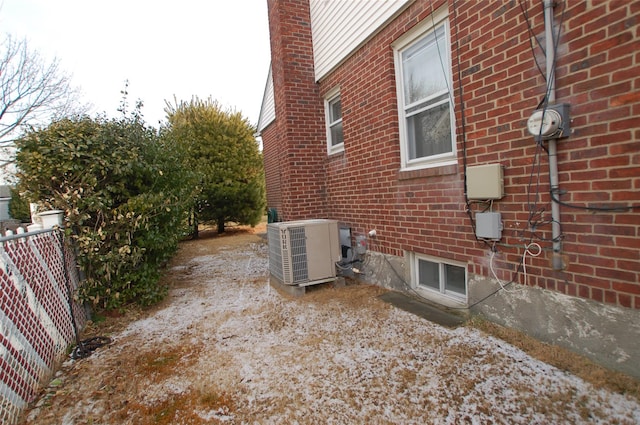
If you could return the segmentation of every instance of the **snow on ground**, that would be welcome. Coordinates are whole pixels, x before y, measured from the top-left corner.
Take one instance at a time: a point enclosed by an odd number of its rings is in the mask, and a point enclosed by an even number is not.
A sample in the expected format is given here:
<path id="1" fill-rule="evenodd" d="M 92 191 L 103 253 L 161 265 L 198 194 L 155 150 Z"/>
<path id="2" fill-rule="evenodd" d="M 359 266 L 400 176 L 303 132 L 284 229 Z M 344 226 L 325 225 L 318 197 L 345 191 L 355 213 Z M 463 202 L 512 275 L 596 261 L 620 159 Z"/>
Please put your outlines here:
<path id="1" fill-rule="evenodd" d="M 297 299 L 284 296 L 269 285 L 266 245 L 258 242 L 199 255 L 169 271 L 175 285 L 164 308 L 131 324 L 114 338 L 113 344 L 85 360 L 84 372 L 94 369 L 92 380 L 66 390 L 85 388 L 87 396 L 57 415 L 64 418 L 63 423 L 137 423 L 326 424 L 640 424 L 640 406 L 636 400 L 590 386 L 578 378 L 532 358 L 513 346 L 468 327 L 448 329 L 388 305 L 377 298 L 383 289 L 364 285 L 322 286 Z M 186 399 L 179 410 L 162 413 L 173 416 L 166 422 L 144 422 L 144 408 L 151 412 L 153 406 L 165 406 L 171 400 Z M 155 367 L 166 359 L 171 365 L 171 374 Z M 31 423 L 38 423 L 38 414 L 47 413 L 42 409 L 30 413 Z M 105 386 L 116 389 L 107 397 L 100 392 Z M 113 375 L 113 364 L 120 365 L 119 376 Z M 128 391 L 129 400 L 117 400 Z"/>

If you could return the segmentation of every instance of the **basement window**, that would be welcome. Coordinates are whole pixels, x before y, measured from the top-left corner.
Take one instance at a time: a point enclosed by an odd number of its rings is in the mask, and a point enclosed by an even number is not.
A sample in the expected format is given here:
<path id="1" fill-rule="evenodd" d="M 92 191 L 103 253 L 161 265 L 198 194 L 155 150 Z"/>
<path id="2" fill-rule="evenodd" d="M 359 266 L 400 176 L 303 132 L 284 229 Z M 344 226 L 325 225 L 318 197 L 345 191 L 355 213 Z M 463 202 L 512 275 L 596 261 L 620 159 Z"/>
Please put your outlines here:
<path id="1" fill-rule="evenodd" d="M 341 99 L 339 89 L 335 89 L 330 91 L 325 99 L 325 109 L 327 128 L 327 146 L 329 155 L 339 152 L 344 151 L 344 145 L 342 117 Z"/>
<path id="2" fill-rule="evenodd" d="M 449 261 L 412 253 L 410 255 L 412 278 L 415 288 L 424 293 L 426 298 L 430 298 L 429 294 L 437 295 L 455 299 L 457 301 L 466 301 L 467 295 L 467 279 L 466 266 Z"/>

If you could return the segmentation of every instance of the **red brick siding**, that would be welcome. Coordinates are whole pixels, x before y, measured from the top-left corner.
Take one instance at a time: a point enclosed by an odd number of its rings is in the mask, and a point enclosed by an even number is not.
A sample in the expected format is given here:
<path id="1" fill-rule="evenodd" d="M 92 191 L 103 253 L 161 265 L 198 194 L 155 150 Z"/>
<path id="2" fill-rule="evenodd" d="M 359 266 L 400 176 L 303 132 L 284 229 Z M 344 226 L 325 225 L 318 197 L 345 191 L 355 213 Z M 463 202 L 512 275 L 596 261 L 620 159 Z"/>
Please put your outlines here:
<path id="1" fill-rule="evenodd" d="M 280 213 L 282 210 L 282 197 L 281 184 L 283 177 L 282 170 L 280 166 L 280 158 L 277 154 L 280 150 L 278 144 L 278 127 L 276 121 L 262 131 L 263 151 L 263 159 L 265 171 L 265 179 L 267 190 L 267 204 L 269 208 L 275 208 Z"/>
<path id="2" fill-rule="evenodd" d="M 327 157 L 323 129 L 315 129 L 316 150 L 327 173 L 320 190 L 313 179 L 314 196 L 320 193 L 328 215 L 352 226 L 357 234 L 375 228 L 378 235 L 374 250 L 399 256 L 407 250 L 465 262 L 470 272 L 489 277 L 489 247 L 475 240 L 470 220 L 465 212 L 462 115 L 459 87 L 462 83 L 468 165 L 500 163 L 504 168 L 506 196 L 493 204 L 493 210 L 502 212 L 504 229 L 494 264 L 498 277 L 509 281 L 522 261 L 526 242 L 537 242 L 545 251 L 540 257 L 526 257 L 527 283 L 531 285 L 631 308 L 640 308 L 640 210 L 611 212 L 588 211 L 560 206 L 566 270 L 554 271 L 551 266 L 551 209 L 549 193 L 547 153 L 538 147 L 526 129 L 526 120 L 545 94 L 545 78 L 536 67 L 546 68 L 544 55 L 534 41 L 533 53 L 527 23 L 519 3 L 525 7 L 533 34 L 544 39 L 543 9 L 540 1 L 511 1 L 487 2 L 463 1 L 449 2 L 459 165 L 411 172 L 400 172 L 400 151 L 395 76 L 391 43 L 435 10 L 443 1 L 418 0 L 318 84 L 316 119 L 324 125 L 321 96 L 339 84 L 342 99 L 345 152 Z M 640 205 L 640 73 L 640 2 L 615 1 L 595 2 L 568 0 L 564 10 L 560 1 L 554 11 L 556 24 L 563 25 L 557 60 L 556 103 L 571 103 L 573 135 L 558 142 L 559 176 L 562 202 L 584 206 Z M 536 204 L 535 230 L 529 224 L 529 204 Z M 287 120 L 286 127 L 298 128 L 296 120 Z M 516 281 L 525 283 L 524 273 L 518 273 Z M 283 115 L 278 115 L 278 123 L 285 123 Z M 283 200 L 291 194 L 282 192 Z"/>
<path id="3" fill-rule="evenodd" d="M 324 121 L 324 104 L 314 80 L 313 53 L 311 41 L 311 30 L 308 4 L 306 0 L 290 1 L 269 0 L 268 4 L 271 39 L 272 67 L 276 120 L 273 138 L 267 133 L 263 136 L 265 163 L 278 168 L 277 172 L 267 170 L 268 177 L 267 184 L 269 207 L 277 207 L 280 219 L 290 220 L 311 217 L 319 218 L 326 216 L 326 199 L 324 193 L 324 159 L 326 152 Z M 280 205 L 271 204 L 272 200 Z"/>

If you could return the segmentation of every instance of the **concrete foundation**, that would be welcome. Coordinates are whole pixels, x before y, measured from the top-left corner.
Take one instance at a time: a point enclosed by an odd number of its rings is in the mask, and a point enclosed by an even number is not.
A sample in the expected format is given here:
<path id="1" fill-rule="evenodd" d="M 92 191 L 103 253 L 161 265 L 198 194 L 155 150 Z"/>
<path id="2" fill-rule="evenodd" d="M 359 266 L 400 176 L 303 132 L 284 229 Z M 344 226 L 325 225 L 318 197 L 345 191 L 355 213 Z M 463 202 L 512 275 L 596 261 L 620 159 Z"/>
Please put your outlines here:
<path id="1" fill-rule="evenodd" d="M 306 289 L 312 285 L 288 285 L 284 284 L 276 278 L 270 275 L 270 285 L 280 292 L 286 294 L 290 296 L 297 297 L 304 295 L 306 293 Z M 316 285 L 323 285 L 330 284 L 336 286 L 345 286 L 345 281 L 344 277 L 337 277 L 333 280 L 326 282 L 319 283 Z"/>
<path id="2" fill-rule="evenodd" d="M 562 294 L 552 291 L 519 285 L 510 286 L 472 308 L 472 312 L 502 325 L 520 330 L 542 341 L 560 346 L 585 356 L 606 367 L 635 377 L 640 379 L 640 310 L 622 308 Z M 483 278 L 476 278 L 469 281 L 469 301 L 470 305 L 499 288 L 494 281 Z"/>
<path id="3" fill-rule="evenodd" d="M 640 310 L 618 307 L 518 284 L 512 285 L 481 301 L 484 297 L 501 288 L 494 280 L 470 275 L 467 290 L 470 312 L 507 327 L 515 328 L 544 342 L 560 346 L 587 357 L 599 364 L 640 379 Z M 368 252 L 366 260 L 361 268 L 362 273 L 355 277 L 363 281 L 406 293 L 412 296 L 418 295 L 430 301 L 457 309 L 456 302 L 444 299 L 438 294 L 430 295 L 411 286 L 406 258 Z"/>

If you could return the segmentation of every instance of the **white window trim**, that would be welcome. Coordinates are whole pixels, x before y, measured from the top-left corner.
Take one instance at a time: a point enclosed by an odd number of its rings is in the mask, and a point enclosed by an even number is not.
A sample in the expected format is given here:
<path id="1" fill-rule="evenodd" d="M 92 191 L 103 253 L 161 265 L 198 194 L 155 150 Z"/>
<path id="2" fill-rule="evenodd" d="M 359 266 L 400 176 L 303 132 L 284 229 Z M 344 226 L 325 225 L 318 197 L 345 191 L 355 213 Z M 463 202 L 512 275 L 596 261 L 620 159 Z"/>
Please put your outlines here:
<path id="1" fill-rule="evenodd" d="M 455 105 L 453 101 L 450 102 L 451 122 L 451 134 L 452 152 L 413 160 L 409 159 L 406 122 L 404 107 L 404 97 L 402 67 L 402 52 L 423 37 L 432 32 L 434 28 L 442 24 L 445 25 L 445 31 L 447 55 L 451 58 L 450 43 L 450 31 L 447 6 L 446 5 L 433 12 L 432 17 L 428 17 L 394 42 L 391 46 L 394 51 L 394 55 L 396 78 L 396 87 L 398 103 L 398 112 L 400 136 L 401 164 L 401 170 L 406 171 L 444 166 L 457 164 L 457 159 L 455 113 Z M 449 87 L 452 98 L 453 83 L 452 78 L 453 70 L 449 70 Z"/>
<path id="2" fill-rule="evenodd" d="M 334 124 L 330 120 L 330 103 L 338 97 L 340 97 L 340 88 L 336 87 L 328 92 L 325 97 L 325 117 L 326 129 L 327 151 L 328 155 L 336 154 L 345 150 L 344 146 L 344 142 L 336 145 L 332 145 L 331 130 L 330 124 Z M 344 126 L 343 128 L 343 141 L 344 139 Z M 342 118 L 338 121 L 342 122 Z"/>
<path id="3" fill-rule="evenodd" d="M 406 253 L 411 274 L 411 288 L 421 296 L 425 298 L 449 307 L 467 307 L 469 288 L 469 279 L 467 265 L 464 263 L 411 252 Z M 443 290 L 437 290 L 423 286 L 418 284 L 418 260 L 425 260 L 438 264 L 441 278 L 444 265 L 450 265 L 463 268 L 465 271 L 465 294 L 463 295 L 456 292 Z M 441 280 L 441 285 L 445 284 Z"/>

